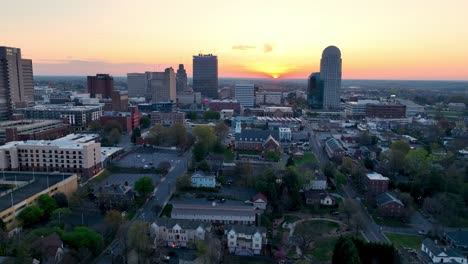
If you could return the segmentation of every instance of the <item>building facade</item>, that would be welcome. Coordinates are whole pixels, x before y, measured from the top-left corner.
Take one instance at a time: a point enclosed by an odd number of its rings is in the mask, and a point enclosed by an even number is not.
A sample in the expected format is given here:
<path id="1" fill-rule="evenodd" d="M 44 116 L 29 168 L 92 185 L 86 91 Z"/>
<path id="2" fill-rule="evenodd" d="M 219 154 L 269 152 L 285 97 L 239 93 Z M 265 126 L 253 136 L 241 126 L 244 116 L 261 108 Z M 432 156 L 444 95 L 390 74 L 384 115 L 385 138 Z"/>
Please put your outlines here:
<path id="1" fill-rule="evenodd" d="M 254 107 L 255 103 L 255 86 L 252 84 L 236 84 L 235 87 L 235 99 L 239 102 L 241 106 L 245 108 Z"/>
<path id="2" fill-rule="evenodd" d="M 176 90 L 177 94 L 182 93 L 188 90 L 188 80 L 186 71 L 183 64 L 179 64 L 176 75 Z"/>
<path id="3" fill-rule="evenodd" d="M 201 92 L 202 96 L 213 99 L 218 99 L 218 61 L 217 56 L 210 54 L 200 54 L 197 56 L 193 56 L 193 90 L 196 92 Z"/>
<path id="4" fill-rule="evenodd" d="M 172 68 L 166 68 L 164 72 L 153 72 L 149 73 L 150 78 L 149 79 L 149 93 L 151 93 L 151 100 L 153 103 L 160 102 L 165 102 L 169 101 L 176 102 L 176 79 L 174 71 Z"/>
<path id="5" fill-rule="evenodd" d="M 250 206 L 236 206 L 223 204 L 219 205 L 215 203 L 211 205 L 199 204 L 190 204 L 174 203 L 170 218 L 177 219 L 181 219 L 201 221 L 216 223 L 233 224 L 239 224 L 252 225 L 256 223 L 256 212 L 254 207 Z"/>
<path id="6" fill-rule="evenodd" d="M 151 124 L 154 125 L 160 124 L 165 125 L 170 125 L 178 123 L 181 124 L 185 124 L 185 116 L 186 116 L 184 112 L 151 112 Z"/>
<path id="7" fill-rule="evenodd" d="M 342 69 L 342 65 L 341 52 L 337 47 L 333 46 L 329 46 L 323 51 L 320 66 L 320 78 L 323 82 L 324 87 L 323 106 L 324 110 L 335 110 L 339 109 L 340 103 L 341 87 Z"/>
<path id="8" fill-rule="evenodd" d="M 119 91 L 113 91 L 112 94 L 112 98 L 111 102 L 112 106 L 112 111 L 124 112 L 128 111 L 129 103 L 129 99 L 128 94 L 127 92 Z"/>
<path id="9" fill-rule="evenodd" d="M 222 99 L 224 100 L 213 100 L 209 101 L 208 106 L 210 110 L 218 111 L 218 112 L 224 109 L 231 109 L 235 111 L 235 113 L 239 114 L 240 112 L 240 102 L 236 101 L 238 100 Z"/>
<path id="10" fill-rule="evenodd" d="M 207 224 L 200 221 L 194 221 L 178 219 L 178 220 L 173 219 L 169 218 L 156 218 L 154 222 L 150 226 L 150 233 L 156 244 L 160 241 L 165 245 L 169 247 L 187 247 L 189 243 L 193 243 L 197 241 L 201 241 L 205 240 L 207 229 Z"/>
<path id="11" fill-rule="evenodd" d="M 263 251 L 262 250 L 267 243 L 266 229 L 262 227 L 254 227 L 237 225 L 225 226 L 225 233 L 227 244 L 228 252 L 237 255 L 246 256 L 261 255 Z"/>
<path id="12" fill-rule="evenodd" d="M 324 91 L 324 83 L 321 79 L 320 77 L 320 73 L 313 73 L 308 77 L 307 96 L 308 103 L 311 109 L 323 109 Z"/>
<path id="13" fill-rule="evenodd" d="M 108 74 L 96 74 L 96 76 L 87 76 L 87 85 L 88 93 L 90 93 L 91 98 L 111 99 L 112 97 L 112 93 L 114 89 L 113 86 L 113 77 Z"/>
<path id="14" fill-rule="evenodd" d="M 216 179 L 215 175 L 207 175 L 201 171 L 198 171 L 191 175 L 191 186 L 197 188 L 199 187 L 214 188 L 216 187 Z"/>
<path id="15" fill-rule="evenodd" d="M 283 97 L 283 93 L 281 92 L 263 91 L 259 91 L 261 92 L 255 92 L 255 104 L 258 105 L 281 105 L 282 103 Z"/>
<path id="16" fill-rule="evenodd" d="M 367 173 L 365 177 L 365 183 L 364 187 L 368 198 L 373 198 L 377 195 L 384 193 L 388 191 L 389 179 L 390 178 L 385 177 L 378 173 L 374 172 L 372 173 Z"/>
<path id="17" fill-rule="evenodd" d="M 373 118 L 386 118 L 384 119 L 393 118 L 405 118 L 406 116 L 406 106 L 402 104 L 401 104 L 400 104 L 378 103 L 380 104 L 367 104 L 366 107 L 366 117 Z"/>
<path id="18" fill-rule="evenodd" d="M 147 78 L 147 74 L 145 73 L 127 73 L 127 81 L 128 93 L 129 97 L 146 97 L 147 95 L 147 87 L 148 83 Z"/>
<path id="19" fill-rule="evenodd" d="M 71 132 L 70 125 L 66 123 L 62 120 L 26 120 L 17 120 L 0 122 L 0 145 L 10 141 L 33 140 L 50 140 L 58 138 L 66 135 Z"/>
<path id="20" fill-rule="evenodd" d="M 21 54 L 21 49 L 17 48 L 0 46 L 0 120 L 7 120 L 12 116 L 14 108 L 18 108 L 30 106 L 34 103 L 34 90 L 33 79 L 32 60 L 22 59 Z"/>

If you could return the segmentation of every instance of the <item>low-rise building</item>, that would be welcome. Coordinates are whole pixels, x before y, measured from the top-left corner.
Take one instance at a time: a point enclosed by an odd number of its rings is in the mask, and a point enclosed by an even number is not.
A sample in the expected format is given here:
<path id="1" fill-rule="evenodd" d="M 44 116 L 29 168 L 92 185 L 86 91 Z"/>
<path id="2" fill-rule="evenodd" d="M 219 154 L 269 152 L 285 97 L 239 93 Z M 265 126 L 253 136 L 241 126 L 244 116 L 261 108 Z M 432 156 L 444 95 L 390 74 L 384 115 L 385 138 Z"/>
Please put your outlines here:
<path id="1" fill-rule="evenodd" d="M 11 230 L 17 226 L 17 215 L 25 208 L 30 205 L 36 204 L 39 196 L 45 194 L 52 196 L 58 193 L 63 193 L 68 196 L 77 190 L 77 183 L 78 177 L 76 174 L 68 173 L 48 173 L 26 172 L 14 172 L 4 171 L 0 180 L 0 183 L 5 186 L 9 186 L 9 188 L 3 188 L 0 191 L 0 217 L 6 226 L 7 230 Z"/>
<path id="2" fill-rule="evenodd" d="M 256 209 L 266 210 L 268 202 L 268 200 L 266 196 L 261 193 L 257 193 L 256 195 L 251 198 L 248 202 L 249 203 L 253 205 Z"/>
<path id="3" fill-rule="evenodd" d="M 241 107 L 240 102 L 236 101 L 238 100 L 227 99 L 224 99 L 220 100 L 213 100 L 209 101 L 208 106 L 210 110 L 218 111 L 218 112 L 224 109 L 230 109 L 234 110 L 236 114 L 239 114 L 240 112 Z"/>
<path id="4" fill-rule="evenodd" d="M 421 247 L 422 255 L 423 262 L 428 264 L 437 263 L 454 263 L 467 264 L 467 258 L 459 252 L 455 250 L 450 247 L 443 246 L 438 244 L 432 240 L 428 238 L 423 240 Z"/>
<path id="5" fill-rule="evenodd" d="M 0 123 L 0 145 L 10 141 L 31 140 L 49 140 L 58 138 L 67 135 L 71 130 L 70 125 L 66 123 L 62 120 L 45 120 L 21 119 L 23 120 L 4 121 Z"/>
<path id="6" fill-rule="evenodd" d="M 247 256 L 259 255 L 263 254 L 263 250 L 267 242 L 266 233 L 266 229 L 262 227 L 235 225 L 230 226 L 225 226 L 225 234 L 227 242 L 228 252 L 236 255 Z"/>
<path id="7" fill-rule="evenodd" d="M 189 92 L 185 91 L 187 92 L 179 93 L 177 94 L 176 99 L 177 104 L 179 107 L 184 106 L 195 104 L 201 104 L 202 100 L 202 97 L 200 92 Z"/>
<path id="8" fill-rule="evenodd" d="M 451 102 L 453 103 L 448 103 L 448 105 L 447 105 L 449 110 L 452 111 L 463 111 L 467 108 L 466 107 L 465 103 L 455 103 Z"/>
<path id="9" fill-rule="evenodd" d="M 316 170 L 313 177 L 308 184 L 305 184 L 304 189 L 307 190 L 325 190 L 327 187 L 327 177 L 323 174 L 317 170 Z"/>
<path id="10" fill-rule="evenodd" d="M 220 119 L 223 120 L 228 119 L 232 119 L 234 115 L 234 110 L 230 109 L 224 109 L 220 111 Z"/>
<path id="11" fill-rule="evenodd" d="M 154 125 L 160 124 L 164 125 L 181 124 L 185 124 L 185 118 L 186 114 L 183 112 L 158 112 L 154 111 L 156 112 L 151 112 L 151 124 Z"/>
<path id="12" fill-rule="evenodd" d="M 271 107 L 265 107 L 264 110 L 264 114 L 262 115 L 269 117 L 294 117 L 294 112 L 291 107 L 287 107 L 279 106 L 281 107 L 273 106 Z"/>
<path id="13" fill-rule="evenodd" d="M 395 103 L 379 103 L 377 104 L 367 104 L 366 107 L 366 117 L 373 118 L 383 118 L 388 119 L 386 118 L 394 119 L 405 118 L 406 116 L 406 105 Z"/>
<path id="14" fill-rule="evenodd" d="M 367 104 L 378 104 L 380 100 L 373 100 L 368 99 L 364 100 L 359 100 L 356 102 L 347 102 L 345 105 L 345 113 L 347 117 L 354 118 L 361 118 L 365 117 Z"/>
<path id="15" fill-rule="evenodd" d="M 452 247 L 460 251 L 462 251 L 468 253 L 468 231 L 466 230 L 460 230 L 456 231 L 452 231 L 446 232 L 444 234 L 444 238 L 447 243 Z"/>
<path id="16" fill-rule="evenodd" d="M 325 151 L 327 155 L 330 159 L 339 159 L 345 154 L 345 150 L 344 149 L 338 140 L 332 137 L 325 141 Z"/>
<path id="17" fill-rule="evenodd" d="M 160 112 L 172 112 L 174 107 L 174 103 L 172 102 L 154 102 L 152 103 L 141 103 L 137 105 L 138 110 L 142 112 L 146 112 L 146 113 L 155 111 Z"/>
<path id="18" fill-rule="evenodd" d="M 378 195 L 384 193 L 388 191 L 389 179 L 390 178 L 385 177 L 378 173 L 374 172 L 370 173 L 366 173 L 365 180 L 364 187 L 368 198 L 374 198 Z"/>
<path id="19" fill-rule="evenodd" d="M 106 124 L 108 122 L 113 121 L 118 123 L 121 127 L 123 132 L 130 133 L 137 127 L 139 127 L 140 123 L 141 115 L 136 107 L 132 107 L 129 112 L 104 112 L 104 115 L 100 117 L 100 121 L 102 125 Z"/>
<path id="20" fill-rule="evenodd" d="M 290 142 L 292 138 L 292 132 L 290 128 L 288 127 L 281 127 L 277 130 L 279 130 L 279 141 L 284 142 Z"/>
<path id="21" fill-rule="evenodd" d="M 164 244 L 169 247 L 187 247 L 190 243 L 194 243 L 197 241 L 201 241 L 205 240 L 207 229 L 209 224 L 204 223 L 200 221 L 187 220 L 166 218 L 156 218 L 154 222 L 150 226 L 150 232 L 151 236 L 154 240 L 154 244 L 159 244 L 160 240 Z"/>
<path id="22" fill-rule="evenodd" d="M 282 96 L 282 92 L 264 91 L 260 91 L 255 93 L 255 104 L 258 105 L 281 105 L 283 97 Z"/>
<path id="23" fill-rule="evenodd" d="M 332 206 L 336 204 L 336 198 L 331 195 L 325 190 L 308 190 L 304 192 L 304 199 L 306 204 L 309 205 L 315 205 Z"/>
<path id="24" fill-rule="evenodd" d="M 268 140 L 270 136 L 277 141 L 279 138 L 279 131 L 252 129 L 247 129 L 235 134 L 235 145 L 236 149 L 241 150 L 253 150 L 261 152 L 263 149 L 263 144 Z"/>
<path id="25" fill-rule="evenodd" d="M 256 223 L 256 211 L 254 207 L 250 206 L 238 206 L 212 203 L 212 205 L 198 204 L 190 204 L 174 203 L 170 218 L 177 219 L 181 219 L 202 221 L 215 223 L 234 224 L 239 224 L 252 225 Z"/>
<path id="26" fill-rule="evenodd" d="M 191 186 L 196 188 L 200 187 L 215 188 L 216 186 L 216 179 L 215 175 L 207 175 L 203 172 L 202 171 L 198 171 L 194 173 L 193 173 L 191 177 Z"/>
<path id="27" fill-rule="evenodd" d="M 404 204 L 398 199 L 393 195 L 388 192 L 385 192 L 380 194 L 376 196 L 376 202 L 377 208 L 380 214 L 385 216 L 396 217 L 401 217 L 403 213 L 404 208 Z"/>

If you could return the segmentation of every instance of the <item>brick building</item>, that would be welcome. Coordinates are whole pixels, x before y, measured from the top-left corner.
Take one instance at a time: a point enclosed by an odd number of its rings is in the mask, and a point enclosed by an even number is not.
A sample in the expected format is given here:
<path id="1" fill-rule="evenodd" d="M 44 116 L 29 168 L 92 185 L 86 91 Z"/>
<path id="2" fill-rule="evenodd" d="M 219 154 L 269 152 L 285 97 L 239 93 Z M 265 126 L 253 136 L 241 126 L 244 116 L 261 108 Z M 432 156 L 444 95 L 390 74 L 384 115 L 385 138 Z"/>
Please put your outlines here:
<path id="1" fill-rule="evenodd" d="M 88 93 L 90 93 L 91 98 L 97 98 L 108 99 L 112 98 L 113 86 L 113 77 L 108 74 L 98 74 L 95 76 L 88 76 L 87 79 L 87 85 Z"/>
<path id="2" fill-rule="evenodd" d="M 151 112 L 151 124 L 154 125 L 160 124 L 165 125 L 170 125 L 178 123 L 181 124 L 185 124 L 185 113 L 183 112 L 160 112 L 154 111 L 156 112 Z"/>
<path id="3" fill-rule="evenodd" d="M 374 198 L 378 195 L 384 193 L 388 191 L 389 179 L 390 178 L 385 177 L 378 173 L 374 172 L 372 173 L 367 173 L 365 177 L 365 180 L 364 187 L 368 198 Z"/>
<path id="4" fill-rule="evenodd" d="M 225 99 L 223 100 L 211 100 L 208 104 L 209 109 L 211 110 L 218 111 L 218 112 L 224 109 L 230 109 L 234 110 L 236 114 L 239 114 L 240 112 L 240 103 L 236 100 Z"/>
<path id="5" fill-rule="evenodd" d="M 366 107 L 366 117 L 373 118 L 405 118 L 406 116 L 406 105 L 400 104 L 379 103 L 381 104 L 367 104 Z"/>
<path id="6" fill-rule="evenodd" d="M 58 138 L 66 135 L 70 133 L 71 131 L 70 125 L 61 120 L 23 120 L 17 120 L 0 122 L 0 145 L 10 141 L 33 140 L 49 140 Z"/>

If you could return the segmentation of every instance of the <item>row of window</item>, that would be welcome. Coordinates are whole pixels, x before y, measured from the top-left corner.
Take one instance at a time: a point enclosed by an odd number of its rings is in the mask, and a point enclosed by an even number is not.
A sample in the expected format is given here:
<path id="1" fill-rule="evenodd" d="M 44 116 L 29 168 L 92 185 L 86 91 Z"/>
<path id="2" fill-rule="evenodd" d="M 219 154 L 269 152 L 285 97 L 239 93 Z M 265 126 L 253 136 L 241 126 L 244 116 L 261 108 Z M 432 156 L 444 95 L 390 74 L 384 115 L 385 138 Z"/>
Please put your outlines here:
<path id="1" fill-rule="evenodd" d="M 63 154 L 77 154 L 81 155 L 83 153 L 80 151 L 63 151 L 53 150 L 55 151 L 50 150 L 46 151 L 47 150 L 42 150 L 41 154 L 42 153 L 46 153 Z M 19 148 L 18 153 L 40 153 L 40 151 L 36 149 L 37 150 L 29 149 L 20 149 Z"/>

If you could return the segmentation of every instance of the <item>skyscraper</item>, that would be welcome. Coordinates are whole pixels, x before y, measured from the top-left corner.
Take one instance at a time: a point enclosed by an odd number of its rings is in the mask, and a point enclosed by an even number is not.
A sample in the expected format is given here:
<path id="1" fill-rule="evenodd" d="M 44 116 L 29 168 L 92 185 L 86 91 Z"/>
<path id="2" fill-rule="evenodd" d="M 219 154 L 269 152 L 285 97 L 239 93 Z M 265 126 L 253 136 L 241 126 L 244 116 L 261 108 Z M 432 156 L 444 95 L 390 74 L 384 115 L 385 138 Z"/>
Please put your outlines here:
<path id="1" fill-rule="evenodd" d="M 183 92 L 187 90 L 187 74 L 183 64 L 179 64 L 179 66 L 176 75 L 176 90 L 177 94 L 183 93 Z"/>
<path id="2" fill-rule="evenodd" d="M 166 68 L 164 72 L 148 72 L 146 73 L 149 78 L 148 83 L 149 81 L 149 92 L 151 92 L 152 98 L 153 103 L 165 101 L 171 101 L 176 102 L 176 79 L 174 71 L 172 67 L 170 68 Z"/>
<path id="3" fill-rule="evenodd" d="M 90 97 L 93 98 L 111 99 L 112 98 L 113 86 L 113 77 L 108 74 L 96 74 L 96 76 L 88 76 L 87 79 L 87 84 L 88 92 L 90 93 Z"/>
<path id="4" fill-rule="evenodd" d="M 146 97 L 147 95 L 147 85 L 148 87 L 147 75 L 144 73 L 127 73 L 127 78 L 128 96 L 131 97 Z"/>
<path id="5" fill-rule="evenodd" d="M 21 58 L 21 49 L 10 47 L 0 47 L 0 120 L 6 120 L 10 118 L 13 109 L 19 107 L 24 107 L 33 104 L 34 100 L 32 61 Z"/>
<path id="6" fill-rule="evenodd" d="M 193 90 L 196 92 L 200 92 L 204 96 L 215 100 L 218 96 L 217 88 L 218 90 L 218 63 L 217 56 L 210 54 L 200 54 L 197 56 L 193 56 Z"/>
<path id="7" fill-rule="evenodd" d="M 254 107 L 255 99 L 255 86 L 252 84 L 236 84 L 235 87 L 235 96 L 236 100 L 240 103 L 241 106 L 249 108 L 250 107 Z"/>
<path id="8" fill-rule="evenodd" d="M 312 73 L 309 77 L 308 79 L 307 94 L 308 103 L 311 109 L 323 109 L 324 87 L 324 83 L 320 78 L 320 73 Z"/>
<path id="9" fill-rule="evenodd" d="M 333 46 L 329 46 L 323 51 L 320 66 L 320 76 L 324 83 L 324 87 L 323 106 L 325 110 L 335 110 L 339 108 L 340 102 L 341 79 L 342 75 L 342 65 L 341 52 L 337 47 Z"/>

